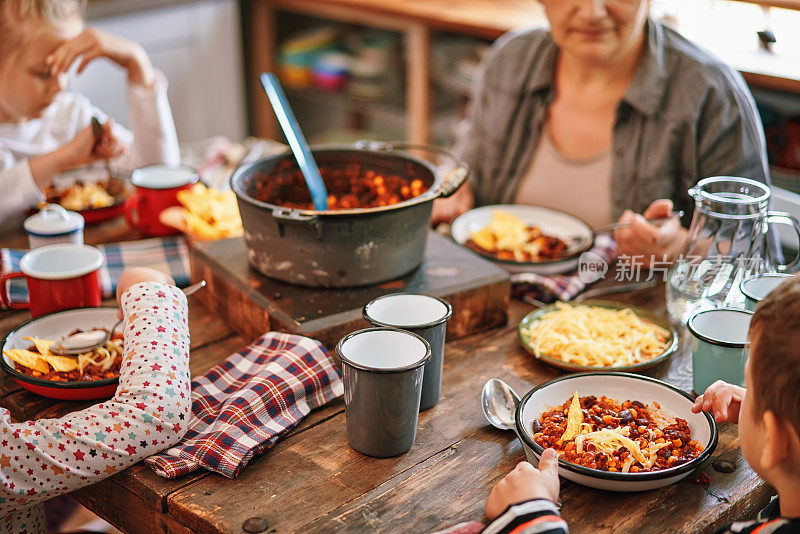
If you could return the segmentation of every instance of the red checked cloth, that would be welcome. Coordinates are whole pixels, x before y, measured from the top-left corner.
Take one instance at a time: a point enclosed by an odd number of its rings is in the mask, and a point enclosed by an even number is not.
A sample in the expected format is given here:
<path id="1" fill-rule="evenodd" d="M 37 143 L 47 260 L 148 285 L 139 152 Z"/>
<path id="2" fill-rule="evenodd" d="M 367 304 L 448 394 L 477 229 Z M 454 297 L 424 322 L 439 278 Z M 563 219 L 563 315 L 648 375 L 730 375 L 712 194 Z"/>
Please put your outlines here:
<path id="1" fill-rule="evenodd" d="M 234 479 L 255 454 L 263 453 L 313 409 L 320 407 L 343 394 L 343 384 L 339 373 L 323 346 L 317 341 L 301 336 L 271 332 L 260 337 L 247 347 L 192 381 L 192 412 L 188 432 L 177 445 L 145 460 L 161 477 L 174 478 L 204 468 Z"/>
<path id="2" fill-rule="evenodd" d="M 558 301 L 570 301 L 590 285 L 603 277 L 607 273 L 597 273 L 589 278 L 585 275 L 581 278 L 576 271 L 562 275 L 542 275 L 534 273 L 516 273 L 511 275 L 512 291 L 513 296 L 521 299 L 525 296 L 531 297 L 542 302 L 550 303 Z M 594 245 L 588 252 L 593 260 L 603 260 L 609 267 L 616 258 L 616 245 L 612 237 L 601 233 L 595 239 Z"/>

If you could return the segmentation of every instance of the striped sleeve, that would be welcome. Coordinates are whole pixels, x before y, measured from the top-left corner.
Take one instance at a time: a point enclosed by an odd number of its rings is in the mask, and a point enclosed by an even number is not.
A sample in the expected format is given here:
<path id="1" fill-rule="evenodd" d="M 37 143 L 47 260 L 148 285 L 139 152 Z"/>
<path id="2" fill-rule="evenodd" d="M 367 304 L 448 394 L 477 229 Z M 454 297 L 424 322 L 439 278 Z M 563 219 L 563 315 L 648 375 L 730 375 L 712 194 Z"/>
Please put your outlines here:
<path id="1" fill-rule="evenodd" d="M 566 534 L 568 530 L 566 522 L 561 518 L 556 505 L 545 499 L 536 499 L 511 506 L 484 529 L 483 534 Z"/>
<path id="2" fill-rule="evenodd" d="M 736 522 L 717 531 L 717 534 L 790 534 L 800 532 L 800 518 L 786 519 L 788 518 L 772 518 L 774 519 L 756 520 L 752 521 Z"/>

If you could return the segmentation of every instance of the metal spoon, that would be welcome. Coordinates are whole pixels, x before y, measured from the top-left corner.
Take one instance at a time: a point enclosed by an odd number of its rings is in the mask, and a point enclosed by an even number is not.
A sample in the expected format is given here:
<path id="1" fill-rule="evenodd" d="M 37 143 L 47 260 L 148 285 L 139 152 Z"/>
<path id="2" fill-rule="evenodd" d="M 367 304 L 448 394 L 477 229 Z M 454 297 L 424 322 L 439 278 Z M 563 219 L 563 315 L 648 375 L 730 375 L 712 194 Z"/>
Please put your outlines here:
<path id="1" fill-rule="evenodd" d="M 491 425 L 502 430 L 516 430 L 515 415 L 520 398 L 510 386 L 500 379 L 493 378 L 487 381 L 482 389 L 481 402 L 483 411 L 486 418 Z"/>
<path id="2" fill-rule="evenodd" d="M 276 76 L 271 73 L 262 73 L 260 79 L 263 87 L 268 97 L 305 179 L 308 187 L 316 210 L 328 210 L 327 200 L 328 194 L 316 163 L 306 140 L 293 113 L 283 90 Z"/>
<path id="3" fill-rule="evenodd" d="M 123 319 L 120 319 L 112 328 L 111 330 L 101 329 L 86 331 L 64 336 L 53 344 L 50 348 L 50 351 L 59 355 L 75 355 L 91 351 L 104 345 L 108 340 L 112 338 L 117 327 L 122 323 Z M 188 297 L 206 285 L 206 281 L 203 280 L 183 289 L 184 292 Z"/>
<path id="4" fill-rule="evenodd" d="M 97 117 L 92 117 L 91 122 L 95 139 L 95 143 L 99 143 L 102 139 L 103 135 L 103 128 L 100 122 Z M 109 182 L 114 178 L 108 159 L 104 159 L 105 168 L 107 173 Z"/>

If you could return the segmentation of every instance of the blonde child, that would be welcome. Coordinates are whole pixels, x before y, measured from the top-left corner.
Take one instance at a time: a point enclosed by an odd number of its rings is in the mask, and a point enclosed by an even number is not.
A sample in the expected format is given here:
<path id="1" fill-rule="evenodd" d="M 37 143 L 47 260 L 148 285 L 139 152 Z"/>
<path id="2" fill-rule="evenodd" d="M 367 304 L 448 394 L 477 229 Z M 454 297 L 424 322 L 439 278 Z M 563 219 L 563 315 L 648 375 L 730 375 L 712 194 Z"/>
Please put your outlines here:
<path id="1" fill-rule="evenodd" d="M 91 164 L 99 159 L 114 159 L 114 166 L 130 169 L 153 163 L 178 164 L 180 157 L 175 129 L 167 97 L 167 84 L 163 75 L 153 67 L 146 53 L 140 45 L 83 25 L 81 0 L 0 0 L 0 142 L 0 224 L 21 215 L 44 199 L 44 190 L 59 173 Z M 127 96 L 132 132 L 112 122 L 83 96 L 64 91 L 69 68 L 76 62 L 78 75 L 89 63 L 98 58 L 106 58 L 125 70 L 128 78 Z M 90 126 L 93 115 L 104 123 L 102 138 L 98 143 Z"/>
<path id="2" fill-rule="evenodd" d="M 116 395 L 110 400 L 60 418 L 13 423 L 6 409 L 0 409 L 0 532 L 17 532 L 42 533 L 47 531 L 41 502 L 48 499 L 94 483 L 176 443 L 186 431 L 190 413 L 189 341 L 186 298 L 168 276 L 153 270 L 138 268 L 123 272 L 118 283 L 118 300 L 125 319 L 123 360 Z"/>
<path id="3" fill-rule="evenodd" d="M 742 534 L 755 533 L 784 534 L 800 532 L 800 349 L 800 278 L 794 277 L 785 282 L 765 298 L 756 309 L 750 325 L 751 350 L 745 369 L 746 389 L 719 381 L 713 384 L 697 398 L 692 410 L 713 412 L 716 421 L 738 423 L 740 445 L 745 458 L 754 471 L 777 491 L 779 497 L 754 520 L 734 523 L 717 532 Z M 555 504 L 560 492 L 556 452 L 549 448 L 544 453 L 538 469 L 523 461 L 493 489 L 486 503 L 486 515 L 494 521 L 482 532 L 486 534 L 513 532 L 520 534 L 565 533 L 568 525 L 561 519 Z"/>

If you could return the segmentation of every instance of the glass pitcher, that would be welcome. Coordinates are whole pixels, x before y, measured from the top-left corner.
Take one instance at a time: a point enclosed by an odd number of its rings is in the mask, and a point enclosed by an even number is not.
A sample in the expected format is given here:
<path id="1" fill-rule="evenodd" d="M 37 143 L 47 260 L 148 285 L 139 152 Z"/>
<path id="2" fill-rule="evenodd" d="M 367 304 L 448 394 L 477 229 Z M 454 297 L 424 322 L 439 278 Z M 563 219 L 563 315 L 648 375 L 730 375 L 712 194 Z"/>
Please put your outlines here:
<path id="1" fill-rule="evenodd" d="M 788 265 L 778 263 L 769 240 L 768 230 L 770 224 L 784 224 L 792 226 L 800 239 L 800 222 L 786 213 L 767 211 L 771 191 L 767 185 L 750 179 L 731 177 L 712 177 L 701 180 L 688 192 L 695 200 L 695 209 L 687 237 L 680 255 L 667 275 L 666 288 L 667 309 L 672 321 L 684 325 L 694 313 L 701 310 L 728 306 L 742 307 L 745 299 L 738 289 L 740 281 L 748 275 L 764 272 L 796 272 L 800 266 L 800 254 Z"/>

